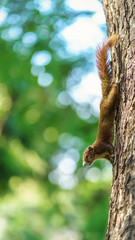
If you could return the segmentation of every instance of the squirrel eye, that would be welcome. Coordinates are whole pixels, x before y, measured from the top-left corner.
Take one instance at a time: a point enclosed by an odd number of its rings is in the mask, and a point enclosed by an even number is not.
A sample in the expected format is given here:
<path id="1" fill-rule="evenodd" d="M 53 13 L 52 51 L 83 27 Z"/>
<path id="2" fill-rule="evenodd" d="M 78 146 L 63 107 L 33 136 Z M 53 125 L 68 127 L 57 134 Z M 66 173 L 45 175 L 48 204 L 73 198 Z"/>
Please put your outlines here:
<path id="1" fill-rule="evenodd" d="M 87 160 L 89 157 L 88 153 L 85 157 Z"/>

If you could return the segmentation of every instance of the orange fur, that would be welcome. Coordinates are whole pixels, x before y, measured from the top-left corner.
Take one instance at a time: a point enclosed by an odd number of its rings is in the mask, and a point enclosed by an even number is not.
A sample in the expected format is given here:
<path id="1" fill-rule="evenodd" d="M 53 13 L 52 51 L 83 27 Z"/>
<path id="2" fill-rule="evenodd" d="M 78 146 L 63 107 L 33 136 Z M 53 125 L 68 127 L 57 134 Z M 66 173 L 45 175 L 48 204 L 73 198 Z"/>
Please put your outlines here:
<path id="1" fill-rule="evenodd" d="M 107 96 L 110 90 L 110 86 L 111 82 L 110 81 L 112 77 L 112 73 L 110 61 L 108 59 L 108 50 L 116 43 L 117 39 L 117 35 L 116 34 L 112 36 L 109 39 L 104 41 L 102 45 L 97 47 L 96 54 L 96 62 L 99 76 L 102 82 L 102 94 L 104 97 Z"/>
<path id="2" fill-rule="evenodd" d="M 115 112 L 117 107 L 118 101 L 118 87 L 116 83 L 111 84 L 112 73 L 110 61 L 108 59 L 108 50 L 116 43 L 117 39 L 117 35 L 116 34 L 112 36 L 108 39 L 109 40 L 104 41 L 102 45 L 97 47 L 96 56 L 96 60 L 98 71 L 102 84 L 102 99 L 100 105 L 100 116 L 98 128 L 97 138 L 95 142 L 86 149 L 83 155 L 83 164 L 84 166 L 88 166 L 92 164 L 95 160 L 100 158 L 104 158 L 111 162 L 112 164 L 113 145 L 112 145 L 114 134 L 114 124 Z"/>

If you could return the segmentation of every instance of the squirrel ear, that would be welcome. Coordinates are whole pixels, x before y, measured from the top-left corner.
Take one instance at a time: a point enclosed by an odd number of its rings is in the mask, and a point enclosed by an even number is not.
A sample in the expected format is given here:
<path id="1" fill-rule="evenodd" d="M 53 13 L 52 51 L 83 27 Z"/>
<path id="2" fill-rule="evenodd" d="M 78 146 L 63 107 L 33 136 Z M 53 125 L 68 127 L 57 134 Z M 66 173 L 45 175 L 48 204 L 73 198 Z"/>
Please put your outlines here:
<path id="1" fill-rule="evenodd" d="M 93 152 L 93 149 L 90 145 L 88 148 L 89 151 Z"/>

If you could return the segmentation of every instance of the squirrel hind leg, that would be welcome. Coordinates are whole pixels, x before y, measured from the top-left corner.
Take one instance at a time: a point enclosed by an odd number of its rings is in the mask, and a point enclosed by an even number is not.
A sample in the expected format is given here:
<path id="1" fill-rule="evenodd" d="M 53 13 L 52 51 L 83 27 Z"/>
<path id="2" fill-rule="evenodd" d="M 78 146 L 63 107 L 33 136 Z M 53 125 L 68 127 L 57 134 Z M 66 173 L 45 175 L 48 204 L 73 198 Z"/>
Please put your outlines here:
<path id="1" fill-rule="evenodd" d="M 114 148 L 112 144 L 110 143 L 106 143 L 106 149 L 110 156 L 111 155 L 114 153 Z"/>

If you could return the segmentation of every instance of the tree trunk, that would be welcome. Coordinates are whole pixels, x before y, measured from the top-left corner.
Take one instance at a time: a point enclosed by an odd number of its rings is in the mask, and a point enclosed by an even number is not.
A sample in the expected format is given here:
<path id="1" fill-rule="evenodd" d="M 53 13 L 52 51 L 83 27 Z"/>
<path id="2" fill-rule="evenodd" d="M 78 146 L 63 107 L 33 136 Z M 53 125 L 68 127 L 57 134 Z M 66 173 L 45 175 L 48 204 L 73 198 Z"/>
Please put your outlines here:
<path id="1" fill-rule="evenodd" d="M 117 33 L 119 37 L 118 42 L 115 49 L 112 54 L 113 70 L 113 80 L 119 83 L 119 93 L 120 91 L 119 105 L 116 118 L 116 134 L 115 153 L 115 157 L 113 169 L 113 179 L 111 196 L 110 200 L 109 217 L 106 238 L 108 240 L 135 240 L 135 8 L 135 4 L 134 0 L 102 0 L 106 17 L 108 29 L 108 34 L 109 36 L 115 33 Z"/>

